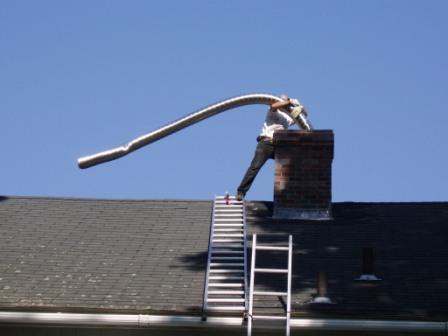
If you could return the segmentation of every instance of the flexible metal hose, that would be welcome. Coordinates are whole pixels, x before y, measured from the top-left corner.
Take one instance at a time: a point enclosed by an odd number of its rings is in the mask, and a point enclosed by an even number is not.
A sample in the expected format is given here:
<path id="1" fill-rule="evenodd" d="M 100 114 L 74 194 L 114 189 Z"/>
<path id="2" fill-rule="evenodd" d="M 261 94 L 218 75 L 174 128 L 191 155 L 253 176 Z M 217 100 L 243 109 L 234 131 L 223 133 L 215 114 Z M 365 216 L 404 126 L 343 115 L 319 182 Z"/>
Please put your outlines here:
<path id="1" fill-rule="evenodd" d="M 276 96 L 267 94 L 249 94 L 227 99 L 206 107 L 175 121 L 149 133 L 139 137 L 122 146 L 101 152 L 93 155 L 82 157 L 78 159 L 78 166 L 83 169 L 87 168 L 122 157 L 142 147 L 198 122 L 215 115 L 221 112 L 241 106 L 253 104 L 264 104 L 269 105 L 282 99 Z M 304 113 L 301 113 L 296 120 L 302 129 L 311 130 L 312 128 Z"/>

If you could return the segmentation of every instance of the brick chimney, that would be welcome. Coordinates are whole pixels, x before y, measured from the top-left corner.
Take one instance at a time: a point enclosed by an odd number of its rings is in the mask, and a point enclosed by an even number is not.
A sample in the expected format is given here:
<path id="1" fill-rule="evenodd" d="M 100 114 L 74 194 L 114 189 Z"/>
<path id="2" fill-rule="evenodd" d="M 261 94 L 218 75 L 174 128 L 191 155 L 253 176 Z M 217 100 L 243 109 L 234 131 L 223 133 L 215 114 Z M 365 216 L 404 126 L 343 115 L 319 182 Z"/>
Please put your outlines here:
<path id="1" fill-rule="evenodd" d="M 331 219 L 331 187 L 332 165 L 334 146 L 334 135 L 332 130 L 323 130 L 303 131 L 289 130 L 275 132 L 273 141 L 275 148 L 275 174 L 274 197 L 274 218 L 281 219 L 292 219 L 325 220 Z"/>

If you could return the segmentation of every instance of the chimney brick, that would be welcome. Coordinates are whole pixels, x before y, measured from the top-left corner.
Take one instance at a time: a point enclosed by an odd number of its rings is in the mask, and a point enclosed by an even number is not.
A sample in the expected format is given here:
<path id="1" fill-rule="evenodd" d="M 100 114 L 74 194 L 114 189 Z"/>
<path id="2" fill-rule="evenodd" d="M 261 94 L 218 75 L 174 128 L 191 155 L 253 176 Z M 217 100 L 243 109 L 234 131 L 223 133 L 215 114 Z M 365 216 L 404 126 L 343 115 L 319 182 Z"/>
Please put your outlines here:
<path id="1" fill-rule="evenodd" d="M 322 220 L 331 219 L 331 188 L 332 164 L 334 149 L 334 135 L 332 130 L 323 130 L 303 131 L 290 130 L 275 132 L 273 141 L 275 149 L 274 208 L 274 218 L 283 219 L 301 219 Z"/>

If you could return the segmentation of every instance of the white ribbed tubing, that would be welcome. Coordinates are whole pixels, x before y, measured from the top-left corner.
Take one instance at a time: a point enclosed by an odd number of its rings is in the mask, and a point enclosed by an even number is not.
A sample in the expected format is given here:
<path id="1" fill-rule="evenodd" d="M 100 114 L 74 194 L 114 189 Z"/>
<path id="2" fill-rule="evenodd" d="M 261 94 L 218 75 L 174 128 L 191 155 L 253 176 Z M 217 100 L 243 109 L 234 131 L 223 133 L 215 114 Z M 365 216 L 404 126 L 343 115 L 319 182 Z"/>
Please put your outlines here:
<path id="1" fill-rule="evenodd" d="M 282 101 L 280 97 L 268 94 L 256 93 L 239 96 L 228 99 L 222 101 L 208 106 L 162 127 L 147 134 L 141 136 L 129 142 L 128 144 L 92 155 L 78 158 L 78 166 L 83 169 L 113 160 L 117 159 L 130 153 L 142 147 L 198 122 L 205 119 L 227 110 L 246 105 L 257 104 L 264 104 L 269 105 L 278 101 Z M 302 113 L 298 116 L 297 121 L 301 128 L 310 131 L 312 127 L 304 113 Z"/>

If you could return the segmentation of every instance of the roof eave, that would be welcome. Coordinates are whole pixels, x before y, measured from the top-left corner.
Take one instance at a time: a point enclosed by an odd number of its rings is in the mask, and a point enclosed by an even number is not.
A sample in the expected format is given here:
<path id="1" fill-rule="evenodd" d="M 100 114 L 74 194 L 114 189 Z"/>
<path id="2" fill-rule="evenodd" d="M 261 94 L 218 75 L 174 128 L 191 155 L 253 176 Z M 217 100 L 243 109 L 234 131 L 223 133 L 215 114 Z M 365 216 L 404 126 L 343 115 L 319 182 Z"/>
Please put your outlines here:
<path id="1" fill-rule="evenodd" d="M 29 325 L 65 326 L 88 327 L 135 328 L 168 327 L 194 327 L 211 328 L 215 327 L 236 328 L 246 328 L 244 319 L 239 317 L 209 317 L 205 321 L 199 316 L 175 315 L 118 314 L 90 314 L 68 313 L 22 312 L 0 312 L 0 324 Z M 431 332 L 448 333 L 448 321 L 422 321 L 400 320 L 372 320 L 350 319 L 322 319 L 292 318 L 291 323 L 291 328 L 298 330 L 343 331 L 399 332 Z M 258 323 L 255 327 L 260 327 L 272 329 L 284 329 L 284 325 L 280 324 L 265 325 Z"/>

